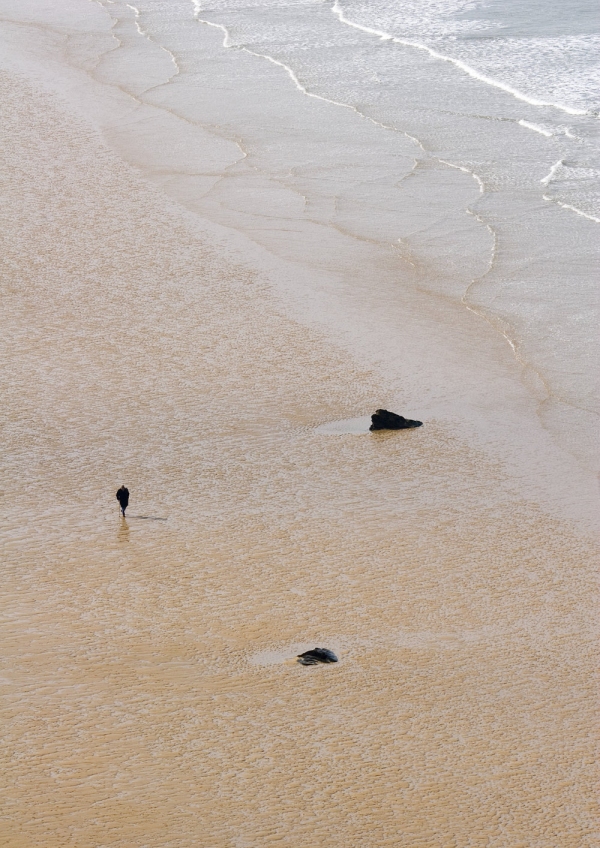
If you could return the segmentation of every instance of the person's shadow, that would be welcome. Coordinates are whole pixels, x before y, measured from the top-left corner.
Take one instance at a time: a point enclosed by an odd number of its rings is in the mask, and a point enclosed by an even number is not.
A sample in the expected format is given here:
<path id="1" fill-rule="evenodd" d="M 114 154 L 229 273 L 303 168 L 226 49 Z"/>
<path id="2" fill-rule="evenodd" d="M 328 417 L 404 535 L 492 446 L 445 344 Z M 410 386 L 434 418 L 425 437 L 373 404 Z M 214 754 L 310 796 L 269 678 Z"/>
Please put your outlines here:
<path id="1" fill-rule="evenodd" d="M 140 520 L 159 521 L 165 521 L 168 519 L 164 517 L 151 516 L 147 515 L 134 515 L 129 517 L 132 519 Z"/>

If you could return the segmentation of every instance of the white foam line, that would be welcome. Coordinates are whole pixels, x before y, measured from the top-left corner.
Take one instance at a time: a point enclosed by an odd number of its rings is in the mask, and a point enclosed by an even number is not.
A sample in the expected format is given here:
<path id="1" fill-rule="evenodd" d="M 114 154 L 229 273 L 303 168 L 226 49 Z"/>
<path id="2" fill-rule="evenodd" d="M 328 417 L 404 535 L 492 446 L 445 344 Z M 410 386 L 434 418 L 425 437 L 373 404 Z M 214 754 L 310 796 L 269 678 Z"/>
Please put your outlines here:
<path id="1" fill-rule="evenodd" d="M 479 188 L 480 194 L 485 194 L 485 186 L 483 180 L 474 172 L 463 166 L 458 165 L 447 161 L 446 160 L 438 159 L 439 162 L 448 166 L 449 167 L 459 170 L 471 176 L 477 183 Z"/>
<path id="2" fill-rule="evenodd" d="M 572 115 L 585 115 L 590 114 L 585 110 L 578 109 L 563 104 L 546 101 L 531 97 L 505 83 L 487 76 L 472 68 L 460 60 L 444 55 L 420 42 L 394 37 L 388 33 L 358 24 L 346 18 L 338 0 L 335 1 L 331 11 L 338 18 L 341 23 L 377 37 L 384 41 L 388 41 L 421 50 L 426 52 L 434 58 L 453 64 L 458 68 L 471 77 L 508 93 L 520 100 L 535 106 L 548 106 Z"/>
<path id="3" fill-rule="evenodd" d="M 328 98 L 314 93 L 308 90 L 299 80 L 292 68 L 282 62 L 267 54 L 261 54 L 250 50 L 244 47 L 237 48 L 255 57 L 264 59 L 284 69 L 298 90 L 308 97 L 336 106 L 352 111 L 361 118 L 380 128 L 400 133 L 415 143 L 425 152 L 426 152 L 421 142 L 415 137 L 404 131 L 398 129 L 392 125 L 385 124 L 363 113 L 354 106 L 350 104 Z"/>
<path id="4" fill-rule="evenodd" d="M 539 125 L 529 122 L 522 119 L 518 121 L 519 125 L 523 127 L 534 131 L 546 137 L 552 137 L 553 135 L 552 131 L 550 131 Z"/>
<path id="5" fill-rule="evenodd" d="M 600 223 L 600 218 L 596 217 L 584 212 L 576 207 L 569 204 L 565 204 L 546 195 L 543 195 L 543 199 L 549 202 L 555 203 L 557 205 L 567 210 L 572 211 L 581 216 L 596 223 Z"/>
<path id="6" fill-rule="evenodd" d="M 219 24 L 203 19 L 198 16 L 200 9 L 199 4 L 195 3 L 194 4 L 196 10 L 194 17 L 198 22 L 211 27 L 221 30 L 224 35 L 223 44 L 221 45 L 225 48 L 231 48 L 235 45 L 231 44 L 230 35 L 228 31 L 223 25 Z"/>
<path id="7" fill-rule="evenodd" d="M 553 179 L 558 169 L 564 164 L 562 159 L 560 159 L 551 167 L 550 171 L 547 176 L 540 180 L 540 183 L 547 186 Z"/>
<path id="8" fill-rule="evenodd" d="M 135 22 L 138 33 L 149 41 L 157 46 L 166 53 L 170 58 L 175 67 L 175 75 L 180 74 L 180 69 L 176 59 L 173 53 L 162 45 L 155 41 L 141 26 L 139 22 L 140 14 L 140 10 L 136 7 L 128 3 L 125 5 L 134 12 Z"/>
<path id="9" fill-rule="evenodd" d="M 241 50 L 257 58 L 261 58 L 285 70 L 297 89 L 302 93 L 311 98 L 350 110 L 358 113 L 358 110 L 350 104 L 332 100 L 332 99 L 311 92 L 302 85 L 299 80 L 293 69 L 284 63 L 267 54 L 261 54 L 241 46 Z M 381 127 L 386 127 L 373 119 L 366 118 Z"/>

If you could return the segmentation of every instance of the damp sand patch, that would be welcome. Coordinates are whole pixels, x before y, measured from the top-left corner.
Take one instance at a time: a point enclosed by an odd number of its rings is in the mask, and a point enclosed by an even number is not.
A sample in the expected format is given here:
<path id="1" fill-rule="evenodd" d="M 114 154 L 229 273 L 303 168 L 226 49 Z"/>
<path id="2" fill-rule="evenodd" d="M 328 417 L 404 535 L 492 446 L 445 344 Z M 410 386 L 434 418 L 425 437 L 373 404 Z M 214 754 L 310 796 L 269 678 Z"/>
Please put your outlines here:
<path id="1" fill-rule="evenodd" d="M 363 416 L 359 417 L 329 422 L 322 424 L 315 428 L 315 432 L 319 434 L 330 435 L 342 435 L 346 434 L 359 435 L 367 434 L 370 432 L 371 420 L 371 416 Z"/>
<path id="2" fill-rule="evenodd" d="M 260 651 L 253 654 L 248 658 L 250 664 L 255 666 L 266 667 L 278 665 L 298 665 L 300 656 L 305 652 L 314 650 L 319 643 L 315 642 L 302 642 L 278 649 L 269 649 Z M 333 649 L 336 656 L 336 662 L 339 662 L 340 658 L 337 643 Z"/>

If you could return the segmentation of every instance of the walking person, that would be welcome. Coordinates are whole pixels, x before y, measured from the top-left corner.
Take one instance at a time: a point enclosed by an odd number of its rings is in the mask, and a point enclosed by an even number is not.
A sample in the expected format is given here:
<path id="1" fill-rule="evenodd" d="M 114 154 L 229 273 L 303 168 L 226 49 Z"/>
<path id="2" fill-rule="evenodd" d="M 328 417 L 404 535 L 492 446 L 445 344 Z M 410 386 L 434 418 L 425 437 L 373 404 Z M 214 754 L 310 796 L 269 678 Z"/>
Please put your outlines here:
<path id="1" fill-rule="evenodd" d="M 116 497 L 119 503 L 120 507 L 123 517 L 125 517 L 125 512 L 128 505 L 129 499 L 129 491 L 123 484 L 116 493 Z"/>

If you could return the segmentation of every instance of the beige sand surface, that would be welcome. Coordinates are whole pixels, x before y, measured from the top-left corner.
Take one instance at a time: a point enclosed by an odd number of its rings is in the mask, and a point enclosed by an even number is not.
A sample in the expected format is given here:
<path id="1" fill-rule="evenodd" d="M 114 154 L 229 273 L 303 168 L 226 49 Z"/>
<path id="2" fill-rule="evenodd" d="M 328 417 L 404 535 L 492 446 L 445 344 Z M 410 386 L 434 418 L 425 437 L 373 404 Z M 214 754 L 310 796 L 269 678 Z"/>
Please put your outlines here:
<path id="1" fill-rule="evenodd" d="M 202 239 L 193 221 L 105 147 L 90 126 L 74 118 L 57 99 L 3 73 L 5 183 L 2 214 L 2 689 L 2 845 L 52 848 L 328 846 L 585 848 L 597 844 L 595 550 L 582 534 L 526 499 L 501 463 L 457 438 L 441 420 L 408 433 L 330 436 L 314 431 L 323 422 L 365 414 L 389 399 L 388 386 L 325 337 L 291 320 L 252 266 L 233 263 Z M 289 661 L 299 650 L 319 644 L 341 656 L 337 666 L 304 668 Z M 114 492 L 123 481 L 133 493 L 126 521 L 119 519 Z"/>

